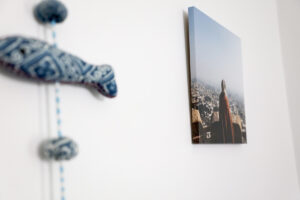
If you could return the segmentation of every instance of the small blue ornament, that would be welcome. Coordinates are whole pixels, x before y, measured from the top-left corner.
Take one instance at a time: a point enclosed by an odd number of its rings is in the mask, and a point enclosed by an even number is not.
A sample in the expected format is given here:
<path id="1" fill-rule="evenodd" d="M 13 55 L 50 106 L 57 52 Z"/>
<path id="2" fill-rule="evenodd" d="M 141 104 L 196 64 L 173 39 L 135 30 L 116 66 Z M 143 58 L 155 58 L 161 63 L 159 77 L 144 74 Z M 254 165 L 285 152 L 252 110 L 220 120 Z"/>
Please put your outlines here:
<path id="1" fill-rule="evenodd" d="M 58 137 L 60 138 L 51 139 L 47 141 L 42 144 L 41 153 L 43 158 L 49 160 L 53 159 L 57 161 L 68 160 L 69 160 L 75 157 L 78 153 L 78 146 L 72 139 L 65 137 Z"/>
<path id="2" fill-rule="evenodd" d="M 43 24 L 54 22 L 59 23 L 63 22 L 66 18 L 68 13 L 67 9 L 64 4 L 58 1 L 54 0 L 44 0 L 37 5 L 34 10 L 34 14 L 36 18 L 40 23 L 45 23 Z"/>

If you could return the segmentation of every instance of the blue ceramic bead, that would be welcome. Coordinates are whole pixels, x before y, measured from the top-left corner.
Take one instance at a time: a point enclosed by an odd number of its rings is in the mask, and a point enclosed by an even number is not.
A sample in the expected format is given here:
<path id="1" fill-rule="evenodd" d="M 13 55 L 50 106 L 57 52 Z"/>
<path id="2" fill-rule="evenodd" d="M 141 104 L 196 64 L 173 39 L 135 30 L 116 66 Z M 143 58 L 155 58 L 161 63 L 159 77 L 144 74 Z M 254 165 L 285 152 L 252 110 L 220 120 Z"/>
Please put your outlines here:
<path id="1" fill-rule="evenodd" d="M 69 160 L 75 157 L 78 153 L 78 146 L 72 139 L 65 137 L 58 137 L 60 138 L 51 139 L 43 143 L 42 148 L 42 157 L 48 160 L 53 159 L 57 161 L 68 160 Z"/>
<path id="2" fill-rule="evenodd" d="M 54 22 L 59 23 L 63 22 L 66 18 L 68 13 L 67 9 L 64 4 L 58 1 L 54 0 L 44 0 L 37 5 L 34 10 L 34 14 L 37 20 L 42 23 L 50 23 L 54 21 Z"/>

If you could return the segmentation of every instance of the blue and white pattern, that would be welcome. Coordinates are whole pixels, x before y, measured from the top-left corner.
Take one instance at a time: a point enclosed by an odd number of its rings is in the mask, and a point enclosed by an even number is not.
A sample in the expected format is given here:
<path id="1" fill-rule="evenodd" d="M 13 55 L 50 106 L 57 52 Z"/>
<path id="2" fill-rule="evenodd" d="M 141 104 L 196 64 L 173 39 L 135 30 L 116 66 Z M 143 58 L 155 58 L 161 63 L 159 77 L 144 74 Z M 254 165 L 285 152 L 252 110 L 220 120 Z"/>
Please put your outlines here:
<path id="1" fill-rule="evenodd" d="M 83 84 L 96 89 L 105 96 L 110 97 L 115 97 L 117 94 L 117 86 L 115 80 L 115 76 L 112 67 L 109 65 L 102 65 L 98 66 L 89 64 L 77 57 L 67 53 L 57 48 L 42 41 L 34 39 L 31 39 L 19 36 L 12 36 L 4 39 L 0 39 L 0 67 L 4 66 L 10 69 L 14 72 L 40 81 L 72 83 Z"/>
<path id="2" fill-rule="evenodd" d="M 34 10 L 34 14 L 37 20 L 42 23 L 50 23 L 54 21 L 57 23 L 60 23 L 64 21 L 67 17 L 68 12 L 67 9 L 64 4 L 56 0 L 45 0 L 43 1 L 42 1 L 36 6 Z"/>
<path id="3" fill-rule="evenodd" d="M 51 139 L 42 144 L 42 154 L 43 158 L 48 160 L 53 159 L 57 161 L 68 160 L 69 160 L 75 157 L 78 153 L 78 146 L 72 139 L 65 137 L 58 137 L 60 138 Z"/>

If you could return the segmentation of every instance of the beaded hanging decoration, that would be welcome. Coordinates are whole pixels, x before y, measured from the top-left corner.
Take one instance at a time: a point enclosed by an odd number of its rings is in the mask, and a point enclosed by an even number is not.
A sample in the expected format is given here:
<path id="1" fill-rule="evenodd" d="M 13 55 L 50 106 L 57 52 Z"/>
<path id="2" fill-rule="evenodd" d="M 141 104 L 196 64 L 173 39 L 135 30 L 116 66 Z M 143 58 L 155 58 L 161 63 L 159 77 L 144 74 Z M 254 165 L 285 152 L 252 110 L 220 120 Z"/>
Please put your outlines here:
<path id="1" fill-rule="evenodd" d="M 60 192 L 61 200 L 65 200 L 65 189 L 64 168 L 63 161 L 70 160 L 78 154 L 78 145 L 71 139 L 64 136 L 61 129 L 60 87 L 60 83 L 81 84 L 95 89 L 100 93 L 107 97 L 115 97 L 117 94 L 117 87 L 114 72 L 111 66 L 106 64 L 102 65 L 92 65 L 73 55 L 58 49 L 56 41 L 56 33 L 55 28 L 57 23 L 62 23 L 67 17 L 68 11 L 64 4 L 56 0 L 43 0 L 34 8 L 34 15 L 38 22 L 45 25 L 51 25 L 53 44 L 49 44 L 43 41 L 36 39 L 28 38 L 20 36 L 11 36 L 4 38 L 0 38 L 0 67 L 5 68 L 16 74 L 38 81 L 51 82 L 55 82 L 55 97 L 56 107 L 57 137 L 53 139 L 49 139 L 42 144 L 41 153 L 43 158 L 59 162 L 60 184 Z"/>
<path id="2" fill-rule="evenodd" d="M 56 44 L 50 45 L 43 41 L 35 39 L 18 36 L 11 36 L 4 38 L 0 38 L 0 67 L 5 68 L 16 74 L 24 76 L 34 80 L 49 82 L 58 82 L 84 85 L 95 89 L 100 93 L 107 97 L 115 97 L 117 94 L 117 84 L 116 84 L 114 72 L 111 66 L 106 64 L 100 65 L 92 65 L 73 55 L 63 51 L 57 48 Z M 41 24 L 52 24 L 52 29 L 58 23 L 63 22 L 67 16 L 67 8 L 62 3 L 55 0 L 44 0 L 35 7 L 34 12 L 35 17 Z M 54 30 L 52 35 L 55 40 L 56 34 Z"/>
<path id="3" fill-rule="evenodd" d="M 38 21 L 44 24 L 51 24 L 53 45 L 47 49 L 52 49 L 46 53 L 54 63 L 64 63 L 62 64 L 54 64 L 56 70 L 49 71 L 47 62 L 43 62 L 38 64 L 37 70 L 34 70 L 33 77 L 38 77 L 39 79 L 43 79 L 47 81 L 55 81 L 55 100 L 56 106 L 57 138 L 50 139 L 43 144 L 42 149 L 44 158 L 54 160 L 59 162 L 60 186 L 60 196 L 61 200 L 65 200 L 65 187 L 64 168 L 63 161 L 73 159 L 78 153 L 78 145 L 71 139 L 64 136 L 61 129 L 62 120 L 61 122 L 60 93 L 60 82 L 80 83 L 91 86 L 97 89 L 99 92 L 108 97 L 115 97 L 117 93 L 117 87 L 114 78 L 114 73 L 112 69 L 109 65 L 94 66 L 88 64 L 76 57 L 65 53 L 57 49 L 56 34 L 55 28 L 57 23 L 63 22 L 66 18 L 68 13 L 66 7 L 61 2 L 54 0 L 46 0 L 37 5 L 34 11 L 34 15 Z M 39 73 L 39 67 L 41 67 L 43 72 Z M 57 74 L 56 71 L 60 71 Z"/>
<path id="4" fill-rule="evenodd" d="M 60 84 L 59 80 L 55 80 L 55 92 L 56 114 L 57 134 L 57 138 L 51 139 L 45 143 L 43 147 L 44 157 L 48 159 L 53 159 L 59 162 L 60 198 L 62 200 L 66 200 L 65 193 L 65 184 L 64 169 L 63 160 L 69 160 L 75 157 L 78 153 L 78 146 L 74 141 L 69 138 L 64 137 L 62 133 L 61 126 L 62 120 L 61 122 L 60 95 Z M 43 23 L 51 23 L 53 44 L 53 48 L 57 48 L 56 35 L 55 27 L 57 22 L 63 22 L 66 18 L 67 14 L 67 10 L 65 6 L 60 2 L 52 0 L 47 0 L 49 1 L 44 1 L 37 5 L 35 9 L 35 15 L 38 20 Z"/>

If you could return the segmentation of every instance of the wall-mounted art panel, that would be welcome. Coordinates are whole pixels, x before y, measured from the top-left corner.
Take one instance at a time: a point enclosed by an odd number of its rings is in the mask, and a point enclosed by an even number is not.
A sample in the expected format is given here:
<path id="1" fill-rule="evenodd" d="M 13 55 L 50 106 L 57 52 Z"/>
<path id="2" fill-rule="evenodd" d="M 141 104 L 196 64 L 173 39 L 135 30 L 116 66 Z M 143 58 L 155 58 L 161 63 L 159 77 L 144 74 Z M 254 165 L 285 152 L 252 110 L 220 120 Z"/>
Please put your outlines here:
<path id="1" fill-rule="evenodd" d="M 216 143 L 246 143 L 246 127 L 244 103 L 243 78 L 243 71 L 241 55 L 241 42 L 240 38 L 206 15 L 195 7 L 189 7 L 189 29 L 190 51 L 190 92 L 192 123 L 192 142 L 196 144 L 201 143 L 213 144 Z"/>

